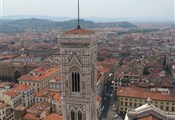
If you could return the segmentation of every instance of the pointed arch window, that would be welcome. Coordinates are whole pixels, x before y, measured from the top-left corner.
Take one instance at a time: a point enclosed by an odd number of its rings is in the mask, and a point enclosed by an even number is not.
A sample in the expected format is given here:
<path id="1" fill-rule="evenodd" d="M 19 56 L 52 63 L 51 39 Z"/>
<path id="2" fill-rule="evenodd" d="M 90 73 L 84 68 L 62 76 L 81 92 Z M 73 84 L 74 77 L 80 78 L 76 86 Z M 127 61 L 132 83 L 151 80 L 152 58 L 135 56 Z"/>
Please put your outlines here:
<path id="1" fill-rule="evenodd" d="M 4 81 L 4 76 L 2 76 L 2 81 Z"/>
<path id="2" fill-rule="evenodd" d="M 78 79 L 77 81 L 78 77 L 77 73 L 75 73 L 75 91 L 73 92 L 78 92 L 77 89 L 78 83 Z"/>
<path id="3" fill-rule="evenodd" d="M 72 72 L 72 90 L 74 93 L 75 89 L 75 74 L 76 73 Z"/>
<path id="4" fill-rule="evenodd" d="M 78 120 L 82 120 L 82 112 L 80 110 L 78 113 Z"/>
<path id="5" fill-rule="evenodd" d="M 71 120 L 75 120 L 75 113 L 72 109 L 71 114 Z"/>
<path id="6" fill-rule="evenodd" d="M 78 72 L 72 72 L 72 78 L 71 76 L 72 80 L 72 92 L 80 92 L 80 73 Z"/>
<path id="7" fill-rule="evenodd" d="M 80 74 L 78 72 L 77 77 L 77 84 L 78 82 L 77 87 L 77 91 L 80 92 Z"/>

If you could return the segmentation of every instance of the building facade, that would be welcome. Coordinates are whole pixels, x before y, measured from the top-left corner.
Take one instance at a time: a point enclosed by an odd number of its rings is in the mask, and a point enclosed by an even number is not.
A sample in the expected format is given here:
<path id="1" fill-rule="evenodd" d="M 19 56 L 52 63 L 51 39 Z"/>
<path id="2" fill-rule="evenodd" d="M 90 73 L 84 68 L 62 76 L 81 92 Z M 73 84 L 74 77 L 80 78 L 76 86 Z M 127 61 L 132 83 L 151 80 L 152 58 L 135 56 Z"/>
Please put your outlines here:
<path id="1" fill-rule="evenodd" d="M 19 83 L 19 84 L 32 86 L 35 90 L 37 92 L 42 89 L 50 87 L 49 86 L 49 81 L 53 79 L 54 78 L 59 75 L 59 69 L 57 68 L 48 68 L 40 67 L 23 76 L 18 79 Z"/>
<path id="2" fill-rule="evenodd" d="M 28 73 L 34 69 L 38 67 L 38 65 L 32 65 L 24 64 L 24 62 L 10 61 L 1 61 L 0 64 L 0 80 L 3 81 L 16 82 L 17 84 L 18 80 L 19 77 L 24 75 Z"/>
<path id="3" fill-rule="evenodd" d="M 22 98 L 22 102 L 23 106 L 28 107 L 32 106 L 34 103 L 34 98 L 35 90 L 32 86 L 26 85 L 22 85 L 20 84 L 16 86 L 12 89 L 15 91 L 17 91 L 21 93 L 23 97 Z"/>
<path id="4" fill-rule="evenodd" d="M 156 107 L 164 111 L 169 112 L 175 112 L 175 97 L 173 95 L 169 94 L 162 93 L 158 92 L 146 91 L 144 91 L 141 89 L 140 88 L 138 89 L 126 87 L 118 90 L 117 89 L 118 103 L 118 112 L 124 114 L 126 113 L 128 109 L 135 109 L 147 103 L 147 98 L 151 98 L 152 100 L 152 104 Z"/>
<path id="5" fill-rule="evenodd" d="M 46 119 L 46 118 L 51 112 L 51 107 L 50 103 L 46 101 L 41 101 L 43 102 L 39 102 L 34 105 L 26 110 L 26 114 L 24 115 L 23 120 L 42 120 Z"/>
<path id="6" fill-rule="evenodd" d="M 0 101 L 0 120 L 14 120 L 14 112 L 11 107 L 11 106 L 4 103 L 1 103 Z"/>
<path id="7" fill-rule="evenodd" d="M 4 92 L 2 90 L 0 93 L 0 101 L 2 101 L 7 104 L 11 106 L 13 109 L 19 106 L 22 106 L 22 94 L 21 93 L 16 91 L 9 90 Z"/>
<path id="8" fill-rule="evenodd" d="M 58 75 L 57 77 L 49 81 L 49 89 L 56 90 L 61 92 L 61 79 Z"/>
<path id="9" fill-rule="evenodd" d="M 80 29 L 75 29 L 64 33 L 59 36 L 60 45 L 61 63 L 61 71 L 62 85 L 63 107 L 63 116 L 64 120 L 97 120 L 96 98 L 96 79 L 97 81 L 96 74 L 96 63 L 97 47 L 97 43 L 95 33 L 92 31 L 79 28 Z"/>
<path id="10" fill-rule="evenodd" d="M 49 102 L 51 106 L 51 111 L 54 113 L 58 113 L 56 114 L 62 115 L 62 98 L 61 93 L 55 90 L 52 90 L 45 89 L 41 90 L 35 94 L 35 103 L 36 103 L 40 102 L 45 101 Z"/>

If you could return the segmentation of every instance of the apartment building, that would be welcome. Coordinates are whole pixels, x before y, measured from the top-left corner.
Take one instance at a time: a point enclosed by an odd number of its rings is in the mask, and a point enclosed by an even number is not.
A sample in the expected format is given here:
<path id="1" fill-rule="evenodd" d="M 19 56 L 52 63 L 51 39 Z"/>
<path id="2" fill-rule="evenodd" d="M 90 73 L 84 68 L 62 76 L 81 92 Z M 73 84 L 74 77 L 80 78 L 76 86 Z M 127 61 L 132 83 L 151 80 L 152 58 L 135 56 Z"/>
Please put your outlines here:
<path id="1" fill-rule="evenodd" d="M 17 107 L 22 105 L 22 94 L 20 92 L 11 90 L 6 90 L 8 91 L 0 91 L 0 101 L 2 101 L 7 104 L 9 105 L 14 109 Z"/>
<path id="2" fill-rule="evenodd" d="M 61 92 L 61 78 L 62 77 L 58 76 L 53 79 L 49 81 L 49 88 L 55 90 L 57 90 Z"/>
<path id="3" fill-rule="evenodd" d="M 43 101 L 44 102 L 39 102 L 32 106 L 33 107 L 28 108 L 25 115 L 24 114 L 23 120 L 41 120 L 46 119 L 46 118 L 50 113 L 51 107 L 49 102 Z"/>
<path id="4" fill-rule="evenodd" d="M 134 109 L 141 106 L 146 103 L 147 103 L 147 98 L 153 99 L 152 100 L 152 104 L 156 106 L 158 108 L 162 110 L 170 112 L 174 112 L 175 110 L 175 96 L 171 95 L 169 91 L 164 92 L 156 91 L 145 90 L 141 88 L 123 87 L 121 87 L 117 89 L 116 93 L 118 97 L 118 112 L 124 114 L 129 109 Z"/>
<path id="5" fill-rule="evenodd" d="M 34 99 L 35 97 L 35 103 L 46 101 L 50 103 L 51 104 L 52 112 L 56 113 L 60 115 L 62 115 L 62 96 L 60 92 L 54 90 L 44 89 L 39 91 L 38 91 L 35 96 Z"/>
<path id="6" fill-rule="evenodd" d="M 117 70 L 121 65 L 122 61 L 118 59 L 114 58 L 109 58 L 101 62 L 98 63 L 102 65 L 103 65 L 104 68 L 106 68 L 110 69 L 110 72 L 115 73 Z"/>
<path id="7" fill-rule="evenodd" d="M 23 85 L 19 84 L 17 85 L 12 89 L 15 91 L 17 91 L 21 93 L 22 95 L 22 105 L 26 107 L 32 106 L 34 103 L 34 99 L 35 89 L 31 86 L 27 85 Z"/>
<path id="8" fill-rule="evenodd" d="M 48 68 L 40 67 L 23 76 L 18 79 L 19 80 L 19 84 L 25 85 L 29 85 L 33 87 L 34 88 L 36 92 L 42 89 L 50 87 L 49 86 L 49 81 L 53 79 L 54 78 L 59 75 L 59 69 L 57 68 Z"/>
<path id="9" fill-rule="evenodd" d="M 0 120 L 15 120 L 14 116 L 14 112 L 11 107 L 12 106 L 5 104 L 7 103 L 1 103 L 0 101 Z"/>

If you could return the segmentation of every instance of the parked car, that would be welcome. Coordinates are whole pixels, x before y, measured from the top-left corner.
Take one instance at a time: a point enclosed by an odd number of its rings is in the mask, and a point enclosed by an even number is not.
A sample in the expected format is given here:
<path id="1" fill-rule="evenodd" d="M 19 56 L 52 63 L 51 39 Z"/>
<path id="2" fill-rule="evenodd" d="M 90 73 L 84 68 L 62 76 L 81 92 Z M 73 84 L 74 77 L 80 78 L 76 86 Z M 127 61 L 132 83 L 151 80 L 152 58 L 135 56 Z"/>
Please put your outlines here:
<path id="1" fill-rule="evenodd" d="M 114 118 L 118 118 L 118 117 L 117 113 L 114 117 Z"/>
<path id="2" fill-rule="evenodd" d="M 105 110 L 104 109 L 104 106 L 102 106 L 101 111 Z"/>

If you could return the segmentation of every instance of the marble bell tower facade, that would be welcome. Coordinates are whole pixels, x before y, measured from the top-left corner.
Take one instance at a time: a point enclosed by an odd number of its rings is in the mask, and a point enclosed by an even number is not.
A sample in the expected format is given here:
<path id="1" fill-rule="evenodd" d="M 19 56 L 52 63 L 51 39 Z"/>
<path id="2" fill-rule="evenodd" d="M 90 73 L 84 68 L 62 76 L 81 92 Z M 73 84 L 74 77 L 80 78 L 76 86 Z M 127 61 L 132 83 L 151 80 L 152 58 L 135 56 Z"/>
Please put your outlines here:
<path id="1" fill-rule="evenodd" d="M 60 50 L 61 58 L 61 67 L 62 89 L 62 93 L 63 101 L 62 99 L 63 109 L 63 114 L 64 120 L 97 120 L 96 98 L 96 83 L 97 77 L 96 79 L 97 74 L 96 69 L 97 47 L 97 41 L 96 36 L 94 32 L 90 30 L 80 29 L 82 28 L 76 28 L 78 29 L 71 30 L 63 33 L 59 35 Z"/>

